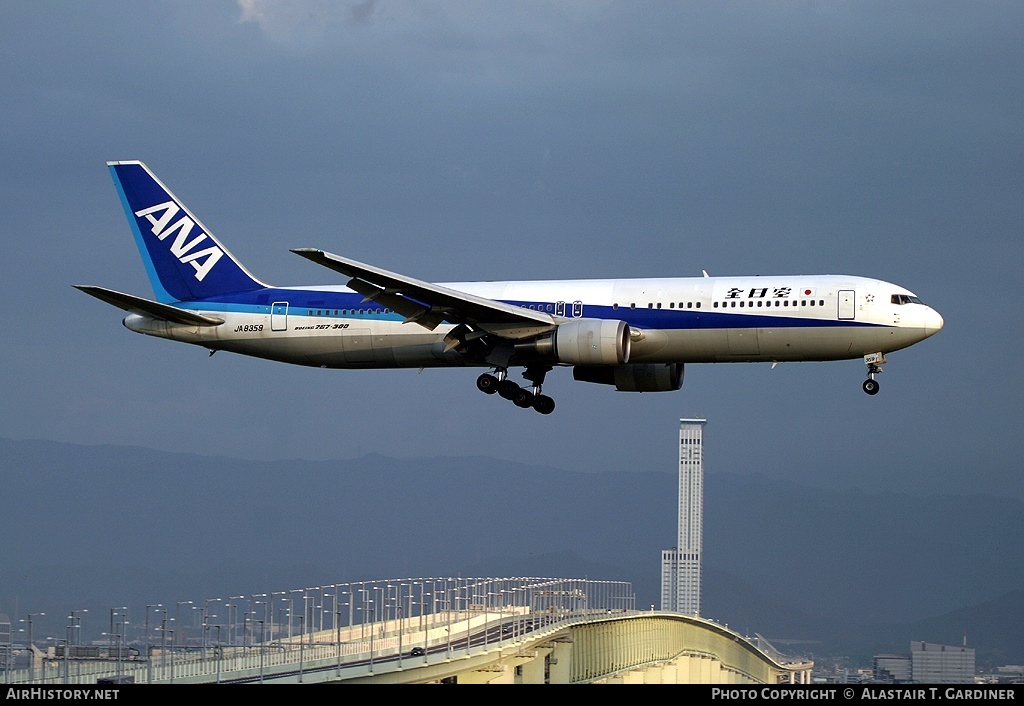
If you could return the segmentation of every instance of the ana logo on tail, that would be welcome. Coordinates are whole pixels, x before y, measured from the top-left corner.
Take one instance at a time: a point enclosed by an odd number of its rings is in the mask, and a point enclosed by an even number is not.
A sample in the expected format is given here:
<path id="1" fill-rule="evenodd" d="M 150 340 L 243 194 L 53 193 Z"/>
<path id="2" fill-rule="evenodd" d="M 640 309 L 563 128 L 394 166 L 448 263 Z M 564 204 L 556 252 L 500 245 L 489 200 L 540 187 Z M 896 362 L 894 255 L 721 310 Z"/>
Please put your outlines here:
<path id="1" fill-rule="evenodd" d="M 188 215 L 183 215 L 177 222 L 171 223 L 182 209 L 172 200 L 134 212 L 137 218 L 144 217 L 150 223 L 152 232 L 160 241 L 166 240 L 172 233 L 177 232 L 170 246 L 170 252 L 183 264 L 190 264 L 195 270 L 195 278 L 201 282 L 224 254 L 222 250 L 215 245 L 198 251 L 194 251 L 197 245 L 208 238 L 201 230 L 195 238 L 189 239 L 196 224 Z"/>

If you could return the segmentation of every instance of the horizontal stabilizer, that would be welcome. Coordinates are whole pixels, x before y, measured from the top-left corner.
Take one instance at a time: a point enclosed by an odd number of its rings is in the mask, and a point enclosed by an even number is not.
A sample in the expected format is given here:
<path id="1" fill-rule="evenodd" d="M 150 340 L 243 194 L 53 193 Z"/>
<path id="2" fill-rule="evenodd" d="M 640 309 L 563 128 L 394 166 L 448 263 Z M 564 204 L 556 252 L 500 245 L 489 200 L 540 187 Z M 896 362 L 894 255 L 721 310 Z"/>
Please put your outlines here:
<path id="1" fill-rule="evenodd" d="M 94 297 L 123 310 L 152 318 L 185 325 L 202 326 L 216 326 L 225 322 L 221 319 L 210 317 L 187 311 L 176 307 L 135 296 L 96 286 L 84 285 L 72 285 L 76 288 Z"/>

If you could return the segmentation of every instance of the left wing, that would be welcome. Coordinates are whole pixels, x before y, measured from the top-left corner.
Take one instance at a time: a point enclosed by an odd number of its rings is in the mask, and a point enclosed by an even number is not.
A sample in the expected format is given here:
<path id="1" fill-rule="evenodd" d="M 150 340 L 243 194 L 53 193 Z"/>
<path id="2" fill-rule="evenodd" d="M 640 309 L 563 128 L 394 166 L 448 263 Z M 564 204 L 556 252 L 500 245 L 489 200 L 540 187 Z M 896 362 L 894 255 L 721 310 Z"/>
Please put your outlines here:
<path id="1" fill-rule="evenodd" d="M 336 271 L 350 278 L 346 285 L 370 300 L 380 303 L 405 316 L 406 322 L 414 322 L 432 331 L 444 321 L 461 324 L 506 338 L 516 339 L 530 337 L 554 329 L 559 321 L 550 314 L 519 307 L 422 281 L 312 248 L 292 249 L 296 254 Z"/>
<path id="2" fill-rule="evenodd" d="M 97 286 L 87 285 L 71 285 L 88 294 L 125 311 L 146 316 L 155 319 L 191 326 L 218 326 L 224 323 L 223 319 L 203 315 L 167 304 L 153 301 L 140 297 Z"/>

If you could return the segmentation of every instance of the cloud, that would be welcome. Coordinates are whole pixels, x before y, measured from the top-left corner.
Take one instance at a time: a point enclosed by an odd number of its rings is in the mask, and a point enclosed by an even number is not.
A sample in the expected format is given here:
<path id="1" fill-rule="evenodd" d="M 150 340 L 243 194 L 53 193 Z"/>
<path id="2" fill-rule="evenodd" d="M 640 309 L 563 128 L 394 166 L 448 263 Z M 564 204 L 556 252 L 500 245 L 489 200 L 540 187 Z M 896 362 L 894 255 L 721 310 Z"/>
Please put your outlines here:
<path id="1" fill-rule="evenodd" d="M 241 11 L 240 22 L 255 22 L 269 39 L 287 45 L 316 45 L 345 25 L 368 24 L 377 13 L 377 0 L 355 0 L 351 2 L 331 2 L 327 0 L 237 0 Z"/>
<path id="2" fill-rule="evenodd" d="M 517 44 L 529 36 L 538 36 L 555 45 L 572 38 L 578 27 L 615 21 L 621 14 L 614 3 L 603 1 L 536 0 L 511 3 L 484 3 L 453 0 L 442 4 L 428 4 L 407 0 L 236 0 L 241 11 L 240 22 L 254 22 L 271 41 L 288 46 L 317 46 L 329 43 L 346 31 L 371 28 L 378 37 L 425 42 L 434 49 Z M 601 41 L 608 39 L 602 31 Z"/>

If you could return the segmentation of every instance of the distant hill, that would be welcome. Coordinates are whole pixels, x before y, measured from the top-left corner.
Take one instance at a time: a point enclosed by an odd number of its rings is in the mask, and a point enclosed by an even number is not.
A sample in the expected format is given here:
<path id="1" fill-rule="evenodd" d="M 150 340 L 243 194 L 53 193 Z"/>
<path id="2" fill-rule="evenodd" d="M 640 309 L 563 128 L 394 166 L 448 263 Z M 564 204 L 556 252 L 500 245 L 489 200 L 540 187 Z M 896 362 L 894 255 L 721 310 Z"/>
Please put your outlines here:
<path id="1" fill-rule="evenodd" d="M 479 457 L 398 459 L 376 456 L 332 462 L 288 461 L 256 462 L 134 448 L 0 440 L 4 471 L 0 504 L 0 611 L 16 616 L 45 610 L 50 616 L 85 607 L 102 616 L 111 606 L 165 603 L 376 578 L 451 575 L 544 575 L 632 581 L 640 607 L 659 604 L 659 552 L 674 545 L 676 526 L 676 478 L 674 474 L 633 472 L 581 473 Z M 1024 662 L 1020 592 L 1024 584 L 1024 502 L 980 496 L 916 496 L 818 490 L 752 476 L 710 472 L 706 477 L 704 614 L 737 630 L 826 650 L 908 652 L 910 639 L 960 644 L 966 631 L 970 644 L 1004 662 Z M 60 620 L 51 629 L 63 635 Z"/>
<path id="2" fill-rule="evenodd" d="M 821 648 L 825 653 L 850 655 L 863 661 L 878 653 L 884 652 L 909 653 L 911 641 L 921 640 L 950 645 L 961 645 L 966 640 L 967 646 L 975 648 L 978 665 L 990 667 L 1022 663 L 1024 654 L 1021 637 L 1024 632 L 1024 591 L 1017 590 L 1009 592 L 989 601 L 910 623 L 878 625 L 858 625 L 834 631 Z"/>

